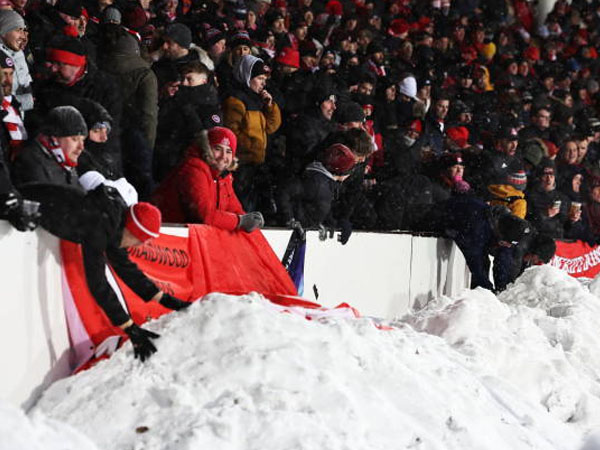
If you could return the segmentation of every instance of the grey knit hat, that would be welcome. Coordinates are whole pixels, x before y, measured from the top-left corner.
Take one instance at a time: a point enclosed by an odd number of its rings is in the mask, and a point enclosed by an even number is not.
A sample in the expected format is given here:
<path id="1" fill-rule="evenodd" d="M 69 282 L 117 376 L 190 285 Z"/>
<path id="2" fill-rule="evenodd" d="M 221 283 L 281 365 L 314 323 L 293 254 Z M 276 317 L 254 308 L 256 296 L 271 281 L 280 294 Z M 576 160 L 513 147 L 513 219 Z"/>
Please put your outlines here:
<path id="1" fill-rule="evenodd" d="M 116 8 L 114 7 L 107 7 L 104 11 L 102 17 L 102 23 L 108 23 L 121 24 L 122 16 L 121 12 Z"/>
<path id="2" fill-rule="evenodd" d="M 185 49 L 189 49 L 192 42 L 192 34 L 190 29 L 186 25 L 179 23 L 173 23 L 167 27 L 165 32 L 165 36 L 171 39 Z"/>
<path id="3" fill-rule="evenodd" d="M 56 107 L 50 110 L 42 127 L 41 132 L 49 136 L 62 137 L 80 135 L 88 137 L 88 129 L 85 121 L 81 113 L 73 106 L 66 105 Z"/>
<path id="4" fill-rule="evenodd" d="M 16 12 L 12 10 L 0 10 L 0 35 L 3 35 L 13 30 L 20 28 L 26 28 L 25 22 L 22 16 Z"/>

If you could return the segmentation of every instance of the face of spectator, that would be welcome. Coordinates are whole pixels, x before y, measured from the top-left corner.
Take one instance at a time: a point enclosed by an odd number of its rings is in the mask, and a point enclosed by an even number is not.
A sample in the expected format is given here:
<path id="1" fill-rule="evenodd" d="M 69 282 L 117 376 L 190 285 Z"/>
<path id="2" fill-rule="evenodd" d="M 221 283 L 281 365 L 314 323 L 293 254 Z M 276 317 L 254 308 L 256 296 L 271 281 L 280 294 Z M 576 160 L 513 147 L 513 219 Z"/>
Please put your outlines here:
<path id="1" fill-rule="evenodd" d="M 319 63 L 320 67 L 328 67 L 334 64 L 335 62 L 335 56 L 330 53 L 328 53 L 323 56 L 322 57 Z"/>
<path id="2" fill-rule="evenodd" d="M 518 71 L 518 66 L 516 62 L 512 62 L 507 68 L 507 70 L 508 74 L 513 75 L 517 75 Z"/>
<path id="3" fill-rule="evenodd" d="M 518 145 L 518 140 L 514 139 L 501 139 L 499 142 L 499 148 L 501 152 L 509 156 L 515 156 Z"/>
<path id="4" fill-rule="evenodd" d="M 445 36 L 441 36 L 443 37 L 440 37 L 434 41 L 434 48 L 442 52 L 445 52 L 449 47 L 449 38 Z"/>
<path id="5" fill-rule="evenodd" d="M 193 87 L 203 85 L 207 83 L 208 79 L 206 73 L 190 72 L 183 75 L 183 79 L 181 84 L 184 86 Z"/>
<path id="6" fill-rule="evenodd" d="M 383 52 L 377 52 L 371 55 L 371 59 L 377 64 L 381 64 L 384 62 L 385 56 Z"/>
<path id="7" fill-rule="evenodd" d="M 594 202 L 599 203 L 600 203 L 600 186 L 597 186 L 593 188 L 591 192 L 591 197 Z"/>
<path id="8" fill-rule="evenodd" d="M 538 128 L 543 129 L 549 128 L 550 124 L 551 116 L 551 112 L 545 109 L 540 109 L 534 118 L 534 122 L 537 126 Z"/>
<path id="9" fill-rule="evenodd" d="M 572 182 L 572 190 L 577 193 L 580 192 L 581 186 L 583 181 L 583 177 L 581 174 L 577 174 L 573 177 Z"/>
<path id="10" fill-rule="evenodd" d="M 84 148 L 85 136 L 77 135 L 72 136 L 58 137 L 55 138 L 67 158 L 74 163 L 76 163 Z"/>
<path id="11" fill-rule="evenodd" d="M 569 94 L 568 93 L 565 97 L 564 101 L 565 105 L 569 108 L 572 108 L 574 104 L 574 102 L 573 97 Z"/>
<path id="12" fill-rule="evenodd" d="M 577 163 L 582 163 L 586 155 L 588 150 L 589 142 L 587 139 L 584 139 L 580 141 L 577 141 L 578 151 L 578 158 Z"/>
<path id="13" fill-rule="evenodd" d="M 108 128 L 104 127 L 98 127 L 96 128 L 92 128 L 89 130 L 88 137 L 89 140 L 96 143 L 102 143 L 107 142 L 109 134 Z"/>
<path id="14" fill-rule="evenodd" d="M 463 112 L 458 115 L 459 122 L 462 123 L 471 123 L 472 119 L 472 114 L 469 112 Z"/>
<path id="15" fill-rule="evenodd" d="M 2 80 L 1 84 L 4 97 L 11 95 L 12 91 L 13 80 L 14 70 L 13 68 L 1 68 L 0 72 L 2 72 Z"/>
<path id="16" fill-rule="evenodd" d="M 209 164 L 212 168 L 219 172 L 223 172 L 231 166 L 233 159 L 233 153 L 231 148 L 226 145 L 218 144 L 212 147 L 213 157 L 213 161 Z"/>
<path id="17" fill-rule="evenodd" d="M 524 77 L 528 76 L 529 72 L 529 65 L 527 61 L 523 61 L 519 64 L 518 69 L 518 74 Z"/>
<path id="18" fill-rule="evenodd" d="M 304 64 L 304 66 L 310 69 L 315 68 L 317 65 L 317 58 L 314 56 L 310 55 L 306 55 L 301 57 L 301 59 Z"/>
<path id="19" fill-rule="evenodd" d="M 26 5 L 28 0 L 12 0 L 12 4 L 16 7 L 15 8 L 22 10 L 24 9 Z"/>
<path id="20" fill-rule="evenodd" d="M 368 82 L 363 82 L 359 84 L 357 91 L 359 94 L 366 95 L 368 96 L 372 94 L 373 90 L 373 84 L 372 84 Z"/>
<path id="21" fill-rule="evenodd" d="M 271 30 L 276 34 L 282 33 L 286 31 L 285 28 L 285 22 L 283 18 L 281 18 L 274 21 L 271 26 Z"/>
<path id="22" fill-rule="evenodd" d="M 27 43 L 28 38 L 26 28 L 18 28 L 8 32 L 1 36 L 2 40 L 7 47 L 14 51 L 20 51 L 24 49 Z"/>
<path id="23" fill-rule="evenodd" d="M 457 164 L 448 168 L 448 175 L 452 178 L 459 177 L 463 178 L 462 177 L 464 173 L 464 166 L 459 164 Z"/>
<path id="24" fill-rule="evenodd" d="M 173 40 L 169 38 L 165 38 L 162 47 L 163 55 L 168 59 L 176 59 L 180 57 L 185 55 L 188 51 L 178 44 Z"/>
<path id="25" fill-rule="evenodd" d="M 435 104 L 435 110 L 436 118 L 444 120 L 447 115 L 449 110 L 450 103 L 449 100 L 444 99 L 442 100 L 438 100 Z"/>
<path id="26" fill-rule="evenodd" d="M 248 55 L 252 52 L 249 46 L 245 45 L 242 44 L 235 47 L 232 51 L 233 56 L 235 60 L 239 59 L 243 56 Z"/>
<path id="27" fill-rule="evenodd" d="M 303 26 L 299 27 L 294 30 L 294 34 L 297 39 L 301 41 L 305 39 L 308 31 L 308 27 L 306 26 Z"/>
<path id="28" fill-rule="evenodd" d="M 336 103 L 333 99 L 328 99 L 321 103 L 320 108 L 322 114 L 327 120 L 331 120 L 335 110 L 336 110 Z"/>
<path id="29" fill-rule="evenodd" d="M 564 161 L 568 164 L 576 164 L 578 157 L 578 146 L 576 142 L 572 141 L 567 141 L 564 146 Z"/>
<path id="30" fill-rule="evenodd" d="M 124 228 L 123 233 L 120 244 L 120 248 L 125 248 L 134 247 L 142 244 L 143 243 L 140 239 L 135 236 L 126 228 Z"/>
<path id="31" fill-rule="evenodd" d="M 457 42 L 461 42 L 464 40 L 465 34 L 465 29 L 461 27 L 456 27 L 458 28 L 455 28 L 452 34 L 455 41 Z"/>
<path id="32" fill-rule="evenodd" d="M 210 53 L 211 58 L 216 59 L 220 58 L 220 57 L 224 52 L 226 48 L 226 41 L 225 39 L 221 39 L 212 45 L 209 50 L 209 55 Z"/>
<path id="33" fill-rule="evenodd" d="M 259 94 L 264 90 L 266 84 L 267 78 L 268 77 L 264 74 L 255 77 L 250 80 L 250 84 L 249 86 L 252 91 Z"/>
<path id="34" fill-rule="evenodd" d="M 312 11 L 311 10 L 307 10 L 304 14 L 304 19 L 308 26 L 311 26 L 314 20 L 314 15 Z"/>
<path id="35" fill-rule="evenodd" d="M 461 87 L 464 89 L 469 89 L 471 88 L 473 83 L 473 79 L 471 78 L 464 78 L 464 77 L 460 79 L 460 81 Z"/>
<path id="36" fill-rule="evenodd" d="M 540 186 L 544 191 L 548 192 L 554 189 L 555 185 L 555 174 L 553 168 L 545 168 L 540 180 Z"/>
<path id="37" fill-rule="evenodd" d="M 50 61 L 49 66 L 50 70 L 55 80 L 56 81 L 62 84 L 69 84 L 74 81 L 77 76 L 80 72 L 82 68 L 81 66 L 77 66 L 55 61 Z"/>

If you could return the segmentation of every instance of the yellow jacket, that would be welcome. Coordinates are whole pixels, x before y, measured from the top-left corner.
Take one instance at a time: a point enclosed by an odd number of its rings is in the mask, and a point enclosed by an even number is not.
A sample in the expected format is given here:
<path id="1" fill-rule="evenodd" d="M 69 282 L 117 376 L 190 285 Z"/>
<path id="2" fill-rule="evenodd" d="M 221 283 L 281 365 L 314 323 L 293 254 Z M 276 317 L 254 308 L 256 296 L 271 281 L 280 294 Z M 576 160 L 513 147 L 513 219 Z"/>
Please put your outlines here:
<path id="1" fill-rule="evenodd" d="M 508 207 L 512 214 L 520 218 L 524 219 L 527 212 L 527 203 L 525 199 L 525 193 L 508 184 L 497 184 L 495 185 L 488 185 L 488 191 L 492 194 L 493 198 L 489 202 L 490 205 L 500 205 Z"/>
<path id="2" fill-rule="evenodd" d="M 253 95 L 242 92 L 226 99 L 223 106 L 225 125 L 233 131 L 238 139 L 237 156 L 242 163 L 261 164 L 265 161 L 267 142 L 267 135 L 274 133 L 281 125 L 281 111 L 275 102 L 270 106 L 257 105 L 255 99 L 249 97 Z"/>

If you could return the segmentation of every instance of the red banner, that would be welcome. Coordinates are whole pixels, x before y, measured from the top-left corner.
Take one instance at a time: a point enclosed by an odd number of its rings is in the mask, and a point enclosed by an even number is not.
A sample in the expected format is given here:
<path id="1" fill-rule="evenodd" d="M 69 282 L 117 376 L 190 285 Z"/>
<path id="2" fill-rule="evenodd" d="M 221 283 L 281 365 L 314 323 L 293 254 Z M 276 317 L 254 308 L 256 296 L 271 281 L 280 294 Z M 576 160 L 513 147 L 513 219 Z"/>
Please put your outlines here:
<path id="1" fill-rule="evenodd" d="M 556 252 L 549 264 L 562 270 L 574 277 L 594 278 L 600 271 L 600 246 L 596 246 L 592 247 L 586 243 L 581 241 L 569 242 L 556 241 Z"/>
<path id="2" fill-rule="evenodd" d="M 195 300 L 210 292 L 219 292 L 238 295 L 256 291 L 271 297 L 297 294 L 294 284 L 264 237 L 259 231 L 248 234 L 231 232 L 203 225 L 189 225 L 189 238 L 163 235 L 143 245 L 129 249 L 130 258 L 162 290 L 185 300 Z M 112 354 L 125 335 L 119 328 L 113 327 L 108 318 L 96 303 L 87 285 L 80 246 L 63 240 L 61 246 L 64 273 L 68 286 L 65 302 L 71 340 L 75 350 L 78 368 L 86 367 L 89 360 Z M 106 274 L 110 283 L 113 278 L 119 286 L 115 291 L 135 322 L 139 324 L 171 311 L 154 302 L 143 302 L 113 271 Z"/>

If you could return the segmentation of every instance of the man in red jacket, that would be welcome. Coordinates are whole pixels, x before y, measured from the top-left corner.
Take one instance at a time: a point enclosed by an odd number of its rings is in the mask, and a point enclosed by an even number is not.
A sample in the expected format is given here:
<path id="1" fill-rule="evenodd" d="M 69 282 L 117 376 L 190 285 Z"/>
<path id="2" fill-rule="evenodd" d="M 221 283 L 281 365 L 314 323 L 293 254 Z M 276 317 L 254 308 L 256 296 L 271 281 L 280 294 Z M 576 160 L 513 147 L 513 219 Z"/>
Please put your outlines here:
<path id="1" fill-rule="evenodd" d="M 164 222 L 187 223 L 201 223 L 232 231 L 240 229 L 250 232 L 264 225 L 264 220 L 260 211 L 245 213 L 233 189 L 233 177 L 231 173 L 237 166 L 235 155 L 237 144 L 236 136 L 230 129 L 223 127 L 214 127 L 200 137 L 187 151 L 186 157 L 180 165 L 173 170 L 161 184 L 153 196 L 153 201 L 161 210 Z"/>

